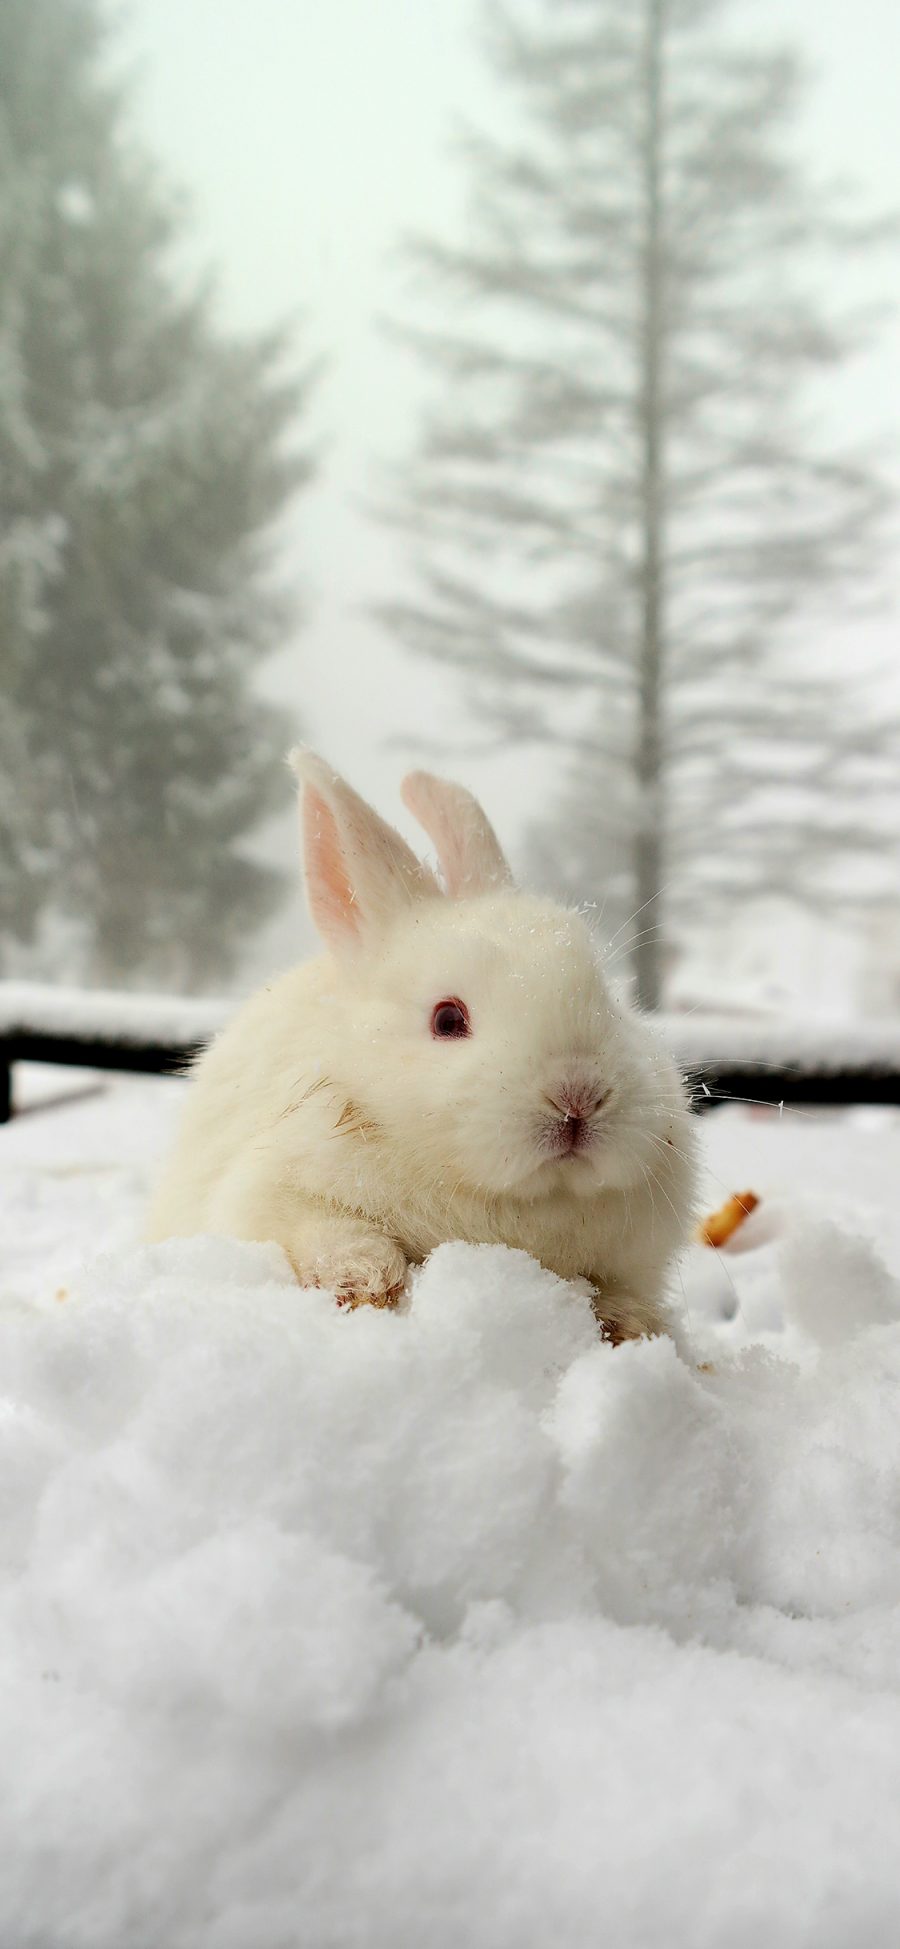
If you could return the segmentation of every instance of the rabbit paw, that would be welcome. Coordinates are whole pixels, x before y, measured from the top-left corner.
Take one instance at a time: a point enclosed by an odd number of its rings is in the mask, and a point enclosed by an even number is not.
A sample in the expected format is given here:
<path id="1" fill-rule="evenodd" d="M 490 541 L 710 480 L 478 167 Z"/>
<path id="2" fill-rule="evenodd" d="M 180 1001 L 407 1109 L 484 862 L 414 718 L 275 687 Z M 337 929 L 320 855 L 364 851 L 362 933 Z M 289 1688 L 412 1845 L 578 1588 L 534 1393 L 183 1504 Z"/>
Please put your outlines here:
<path id="1" fill-rule="evenodd" d="M 657 1306 L 620 1292 L 614 1293 L 600 1291 L 593 1293 L 592 1306 L 603 1340 L 615 1347 L 626 1341 L 665 1335 L 669 1332 L 669 1322 Z"/>
<path id="2" fill-rule="evenodd" d="M 388 1238 L 374 1234 L 369 1238 L 361 1239 L 343 1247 L 338 1244 L 319 1254 L 306 1266 L 294 1265 L 301 1283 L 321 1287 L 334 1292 L 338 1306 L 353 1309 L 363 1304 L 388 1309 L 396 1305 L 403 1291 L 407 1269 L 407 1262 L 400 1248 Z"/>

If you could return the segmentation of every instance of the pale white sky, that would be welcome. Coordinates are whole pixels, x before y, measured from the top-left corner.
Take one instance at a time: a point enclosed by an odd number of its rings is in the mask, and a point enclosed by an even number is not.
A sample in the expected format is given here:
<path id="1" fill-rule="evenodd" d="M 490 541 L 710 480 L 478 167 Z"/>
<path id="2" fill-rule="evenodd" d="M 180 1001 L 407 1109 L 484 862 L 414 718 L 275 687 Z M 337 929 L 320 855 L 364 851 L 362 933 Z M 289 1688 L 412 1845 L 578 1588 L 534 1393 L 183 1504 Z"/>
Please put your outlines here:
<path id="1" fill-rule="evenodd" d="M 271 681 L 295 704 L 307 735 L 392 817 L 397 816 L 396 781 L 419 736 L 463 724 L 457 682 L 393 649 L 364 611 L 365 603 L 393 589 L 392 541 L 367 519 L 358 502 L 377 491 L 380 464 L 402 453 L 413 437 L 420 380 L 403 353 L 386 345 L 377 330 L 378 313 L 403 314 L 407 275 L 395 249 L 406 228 L 451 229 L 463 218 L 463 181 L 448 149 L 453 117 L 459 112 L 485 121 L 497 113 L 497 93 L 474 42 L 474 0 L 126 0 L 109 0 L 122 25 L 121 47 L 138 74 L 137 129 L 191 200 L 190 251 L 218 269 L 223 314 L 239 327 L 304 313 L 309 349 L 325 351 L 331 365 L 315 409 L 316 427 L 327 443 L 325 478 L 289 523 L 288 554 L 308 595 L 308 623 L 272 668 Z M 900 5 L 891 0 L 746 0 L 735 16 L 745 31 L 802 45 L 817 76 L 798 141 L 815 168 L 854 178 L 876 205 L 900 203 L 897 76 L 900 71 Z M 895 325 L 863 370 L 836 383 L 833 408 L 837 424 L 883 427 L 900 416 L 900 325 Z M 458 759 L 454 770 L 483 792 L 507 837 L 547 780 L 531 753 L 499 760 Z M 852 658 L 858 640 L 837 629 L 831 653 Z M 886 272 L 900 306 L 899 253 Z M 867 626 L 887 643 L 897 621 Z"/>

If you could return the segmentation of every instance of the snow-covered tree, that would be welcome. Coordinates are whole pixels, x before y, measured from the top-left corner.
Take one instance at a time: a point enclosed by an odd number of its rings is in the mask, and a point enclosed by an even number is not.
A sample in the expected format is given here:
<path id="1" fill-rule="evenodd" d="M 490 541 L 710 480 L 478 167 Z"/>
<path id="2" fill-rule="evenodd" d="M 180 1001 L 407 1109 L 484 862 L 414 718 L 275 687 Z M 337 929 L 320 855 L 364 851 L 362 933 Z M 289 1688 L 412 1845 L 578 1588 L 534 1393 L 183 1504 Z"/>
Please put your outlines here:
<path id="1" fill-rule="evenodd" d="M 246 841 L 276 800 L 286 729 L 252 691 L 254 673 L 285 616 L 270 563 L 270 526 L 311 471 L 294 431 L 310 379 L 289 371 L 289 349 L 280 333 L 240 341 L 217 330 L 210 291 L 189 290 L 172 260 L 182 233 L 178 209 L 129 133 L 127 90 L 111 77 L 108 29 L 99 0 L 0 0 L 0 928 L 8 940 L 27 940 L 48 916 L 67 917 L 77 974 L 108 981 L 216 982 L 280 893 L 279 876 L 251 858 Z"/>
<path id="2" fill-rule="evenodd" d="M 411 248 L 423 291 L 440 300 L 440 320 L 403 333 L 438 373 L 437 397 L 393 512 L 415 536 L 416 590 L 382 611 L 413 648 L 459 667 L 484 723 L 493 717 L 504 738 L 557 739 L 571 756 L 551 877 L 584 896 L 612 881 L 612 912 L 635 911 L 634 962 L 640 999 L 655 1005 L 670 943 L 698 912 L 779 885 L 803 900 L 832 899 L 837 864 L 847 884 L 861 846 L 870 858 L 878 830 L 857 787 L 860 756 L 885 756 L 897 728 L 824 675 L 808 649 L 823 618 L 870 574 L 889 494 L 869 455 L 828 444 L 813 387 L 864 344 L 869 322 L 821 299 L 827 267 L 840 299 L 842 267 L 885 232 L 852 219 L 834 197 L 807 180 L 791 144 L 802 77 L 796 58 L 737 44 L 728 0 L 487 0 L 485 15 L 491 60 L 507 91 L 508 125 L 465 137 L 472 196 L 464 242 L 455 246 L 421 238 Z"/>

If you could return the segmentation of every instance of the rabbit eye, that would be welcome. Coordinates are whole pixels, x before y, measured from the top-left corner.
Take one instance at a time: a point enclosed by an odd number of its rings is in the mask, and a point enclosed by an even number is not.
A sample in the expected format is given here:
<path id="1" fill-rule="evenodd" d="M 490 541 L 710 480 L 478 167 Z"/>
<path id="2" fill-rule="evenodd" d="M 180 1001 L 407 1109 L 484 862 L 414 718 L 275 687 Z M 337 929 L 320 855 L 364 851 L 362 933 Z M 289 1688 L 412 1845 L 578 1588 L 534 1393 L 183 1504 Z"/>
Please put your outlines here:
<path id="1" fill-rule="evenodd" d="M 431 1034 L 438 1039 L 449 1039 L 466 1037 L 471 1033 L 468 1013 L 464 1004 L 455 998 L 442 1000 L 434 1006 L 431 1018 Z"/>

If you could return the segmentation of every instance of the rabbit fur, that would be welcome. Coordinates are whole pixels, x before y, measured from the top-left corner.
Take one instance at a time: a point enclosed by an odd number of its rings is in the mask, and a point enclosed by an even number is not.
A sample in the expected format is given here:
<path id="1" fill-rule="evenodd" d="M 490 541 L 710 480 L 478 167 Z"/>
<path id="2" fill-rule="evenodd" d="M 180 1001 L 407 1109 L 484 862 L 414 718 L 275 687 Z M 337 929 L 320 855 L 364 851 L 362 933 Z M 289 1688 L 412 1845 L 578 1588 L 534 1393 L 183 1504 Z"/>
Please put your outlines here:
<path id="1" fill-rule="evenodd" d="M 196 1063 L 177 1143 L 153 1202 L 146 1235 L 154 1239 L 205 1232 L 280 1243 L 302 1285 L 323 1285 L 343 1303 L 394 1304 L 408 1271 L 443 1241 L 497 1242 L 523 1249 L 565 1279 L 582 1275 L 592 1284 L 597 1320 L 613 1341 L 672 1329 L 663 1291 L 670 1260 L 689 1234 L 694 1194 L 694 1136 L 681 1079 L 647 1022 L 614 998 L 604 978 L 598 946 L 580 914 L 516 890 L 495 834 L 480 806 L 464 789 L 417 771 L 404 782 L 403 799 L 433 840 L 444 888 L 394 831 L 316 755 L 300 750 L 291 759 L 299 778 L 307 895 L 326 952 L 258 992 Z"/>

